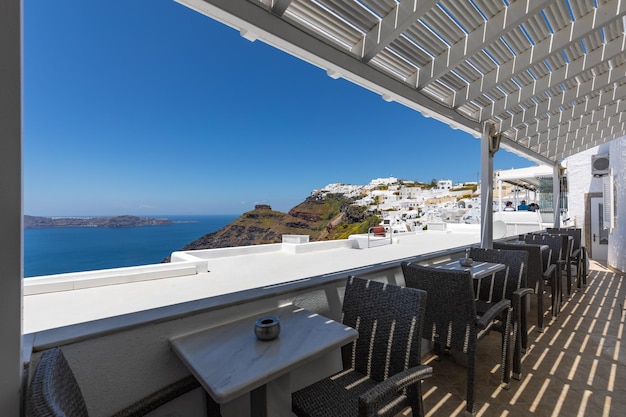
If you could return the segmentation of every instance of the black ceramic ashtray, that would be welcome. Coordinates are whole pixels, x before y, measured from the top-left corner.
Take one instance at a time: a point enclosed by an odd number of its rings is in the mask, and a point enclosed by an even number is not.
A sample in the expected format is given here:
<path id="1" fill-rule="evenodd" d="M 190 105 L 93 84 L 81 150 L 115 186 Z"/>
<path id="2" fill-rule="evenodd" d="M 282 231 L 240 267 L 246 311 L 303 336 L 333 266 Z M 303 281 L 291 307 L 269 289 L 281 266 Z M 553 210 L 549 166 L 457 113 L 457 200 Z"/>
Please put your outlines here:
<path id="1" fill-rule="evenodd" d="M 275 316 L 265 316 L 267 317 L 262 317 L 256 320 L 255 327 L 255 334 L 258 339 L 266 341 L 275 339 L 279 335 L 280 331 L 280 325 L 279 318 Z"/>
<path id="2" fill-rule="evenodd" d="M 459 261 L 460 265 L 464 267 L 471 267 L 473 264 L 473 259 L 471 258 L 460 258 Z"/>

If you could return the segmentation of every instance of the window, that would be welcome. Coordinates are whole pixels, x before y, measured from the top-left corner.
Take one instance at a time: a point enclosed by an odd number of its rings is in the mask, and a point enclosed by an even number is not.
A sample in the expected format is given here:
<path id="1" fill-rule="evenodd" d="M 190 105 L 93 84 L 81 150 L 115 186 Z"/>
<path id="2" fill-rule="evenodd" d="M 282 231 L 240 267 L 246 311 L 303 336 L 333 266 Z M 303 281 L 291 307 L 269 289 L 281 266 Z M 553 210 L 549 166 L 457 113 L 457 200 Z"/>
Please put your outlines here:
<path id="1" fill-rule="evenodd" d="M 601 213 L 603 218 L 603 223 L 602 225 L 604 229 L 612 230 L 615 226 L 616 215 L 617 211 L 615 205 L 616 205 L 615 196 L 616 186 L 613 175 L 612 168 L 608 175 L 603 178 L 603 212 Z"/>

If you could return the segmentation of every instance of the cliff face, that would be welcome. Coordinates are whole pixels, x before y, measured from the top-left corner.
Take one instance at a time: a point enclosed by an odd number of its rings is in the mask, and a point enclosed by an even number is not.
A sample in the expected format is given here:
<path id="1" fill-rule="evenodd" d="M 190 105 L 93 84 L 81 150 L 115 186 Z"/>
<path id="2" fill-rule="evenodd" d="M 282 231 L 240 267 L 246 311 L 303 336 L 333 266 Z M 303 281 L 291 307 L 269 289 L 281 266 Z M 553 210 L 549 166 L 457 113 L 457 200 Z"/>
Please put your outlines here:
<path id="1" fill-rule="evenodd" d="M 205 235 L 180 249 L 183 250 L 194 250 L 276 243 L 281 243 L 283 234 L 292 234 L 309 235 L 310 241 L 317 241 L 347 238 L 350 234 L 366 232 L 369 226 L 375 224 L 379 221 L 375 216 L 367 217 L 362 209 L 352 206 L 350 200 L 342 196 L 326 196 L 326 198 L 309 197 L 304 202 L 293 208 L 287 213 L 273 211 L 269 205 L 257 205 L 254 210 L 247 212 L 231 223 L 218 231 Z"/>

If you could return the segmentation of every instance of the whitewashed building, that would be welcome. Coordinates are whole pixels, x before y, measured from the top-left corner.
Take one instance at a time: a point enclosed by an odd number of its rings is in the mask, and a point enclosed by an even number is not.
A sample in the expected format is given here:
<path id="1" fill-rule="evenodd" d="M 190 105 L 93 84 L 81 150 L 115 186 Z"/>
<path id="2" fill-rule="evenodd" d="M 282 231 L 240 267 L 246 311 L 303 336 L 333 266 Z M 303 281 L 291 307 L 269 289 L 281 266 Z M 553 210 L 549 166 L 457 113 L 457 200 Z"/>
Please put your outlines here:
<path id="1" fill-rule="evenodd" d="M 450 180 L 439 180 L 437 183 L 437 189 L 440 190 L 450 190 L 452 187 L 452 181 Z"/>
<path id="2" fill-rule="evenodd" d="M 592 258 L 598 260 L 606 260 L 608 265 L 622 272 L 626 271 L 626 172 L 626 136 L 613 141 L 574 155 L 567 159 L 567 173 L 569 189 L 568 197 L 569 203 L 569 214 L 576 226 L 583 230 L 584 240 Z M 592 162 L 596 162 L 595 169 Z"/>

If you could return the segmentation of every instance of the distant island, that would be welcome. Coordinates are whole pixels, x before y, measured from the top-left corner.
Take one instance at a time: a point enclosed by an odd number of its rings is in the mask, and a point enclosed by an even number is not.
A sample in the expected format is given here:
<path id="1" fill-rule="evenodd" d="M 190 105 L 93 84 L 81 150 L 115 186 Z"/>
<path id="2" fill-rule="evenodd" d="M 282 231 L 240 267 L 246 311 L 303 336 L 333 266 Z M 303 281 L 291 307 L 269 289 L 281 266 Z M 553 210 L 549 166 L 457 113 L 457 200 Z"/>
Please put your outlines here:
<path id="1" fill-rule="evenodd" d="M 129 215 L 114 216 L 108 217 L 45 217 L 24 215 L 24 229 L 45 228 L 78 227 L 122 228 L 144 226 L 167 225 L 174 223 L 166 218 L 148 218 Z"/>

